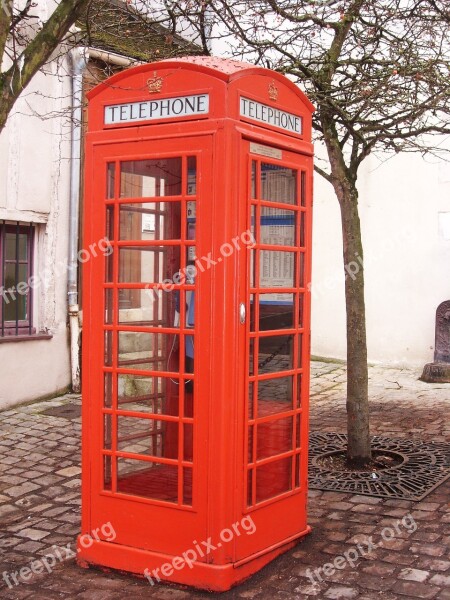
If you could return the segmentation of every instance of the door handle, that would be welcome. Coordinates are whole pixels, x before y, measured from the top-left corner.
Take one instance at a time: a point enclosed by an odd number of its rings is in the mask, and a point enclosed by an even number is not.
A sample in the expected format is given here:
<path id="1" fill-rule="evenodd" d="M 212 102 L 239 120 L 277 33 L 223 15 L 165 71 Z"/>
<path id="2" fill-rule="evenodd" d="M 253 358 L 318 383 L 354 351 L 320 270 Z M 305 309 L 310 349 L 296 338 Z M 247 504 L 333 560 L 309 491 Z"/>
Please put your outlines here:
<path id="1" fill-rule="evenodd" d="M 244 324 L 246 320 L 246 307 L 244 303 L 240 303 L 239 308 L 239 318 L 240 324 Z"/>

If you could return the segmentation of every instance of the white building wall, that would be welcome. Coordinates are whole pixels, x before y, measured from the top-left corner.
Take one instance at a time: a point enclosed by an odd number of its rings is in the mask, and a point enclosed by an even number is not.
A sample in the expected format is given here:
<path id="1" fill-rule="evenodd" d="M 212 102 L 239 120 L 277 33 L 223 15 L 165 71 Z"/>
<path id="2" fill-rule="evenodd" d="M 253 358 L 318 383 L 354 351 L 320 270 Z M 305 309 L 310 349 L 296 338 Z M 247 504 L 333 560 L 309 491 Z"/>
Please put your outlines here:
<path id="1" fill-rule="evenodd" d="M 434 344 L 435 311 L 440 302 L 450 299 L 450 165 L 441 160 L 421 157 L 417 154 L 403 154 L 381 164 L 377 158 L 369 157 L 363 165 L 358 182 L 366 274 L 366 298 L 369 360 L 376 363 L 418 366 L 433 360 Z M 316 355 L 346 359 L 344 283 L 342 252 L 342 241 L 339 206 L 330 184 L 316 174 L 315 181 L 313 243 L 313 271 L 312 352 Z"/>
<path id="2" fill-rule="evenodd" d="M 49 67 L 51 73 L 37 74 L 15 106 L 5 129 L 0 135 L 0 219 L 36 224 L 34 274 L 39 280 L 34 292 L 33 326 L 40 332 L 51 333 L 53 339 L 0 342 L 0 409 L 31 399 L 55 394 L 66 388 L 70 382 L 67 318 L 67 289 L 68 224 L 70 132 L 67 109 L 70 105 L 70 77 L 61 78 L 56 76 L 56 63 Z M 48 115 L 45 119 L 36 115 Z"/>

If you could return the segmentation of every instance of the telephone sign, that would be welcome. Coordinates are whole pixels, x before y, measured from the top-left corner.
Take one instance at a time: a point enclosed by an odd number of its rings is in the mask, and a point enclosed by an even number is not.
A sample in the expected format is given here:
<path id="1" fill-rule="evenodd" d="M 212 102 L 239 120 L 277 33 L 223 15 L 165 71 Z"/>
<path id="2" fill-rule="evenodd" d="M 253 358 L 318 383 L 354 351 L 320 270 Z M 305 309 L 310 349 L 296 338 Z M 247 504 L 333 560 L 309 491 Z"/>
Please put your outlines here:
<path id="1" fill-rule="evenodd" d="M 209 108 L 209 94 L 195 95 L 145 101 L 111 105 L 105 107 L 105 124 L 108 125 L 133 122 L 146 121 L 175 118 L 182 116 L 187 116 L 208 114 Z"/>
<path id="2" fill-rule="evenodd" d="M 93 564 L 137 574 L 153 581 L 165 580 L 223 592 L 248 577 L 309 532 L 306 512 L 309 378 L 312 162 L 311 125 L 312 104 L 294 84 L 280 74 L 239 62 L 206 57 L 187 57 L 143 65 L 121 72 L 89 92 L 89 130 L 86 137 L 84 247 L 107 237 L 109 251 L 91 258 L 83 267 L 83 472 L 82 529 L 77 556 L 81 565 Z M 114 526 L 115 540 L 101 535 L 105 521 Z M 83 534 L 99 532 L 90 545 L 83 544 Z M 209 552 L 202 552 L 201 540 L 208 541 Z"/>

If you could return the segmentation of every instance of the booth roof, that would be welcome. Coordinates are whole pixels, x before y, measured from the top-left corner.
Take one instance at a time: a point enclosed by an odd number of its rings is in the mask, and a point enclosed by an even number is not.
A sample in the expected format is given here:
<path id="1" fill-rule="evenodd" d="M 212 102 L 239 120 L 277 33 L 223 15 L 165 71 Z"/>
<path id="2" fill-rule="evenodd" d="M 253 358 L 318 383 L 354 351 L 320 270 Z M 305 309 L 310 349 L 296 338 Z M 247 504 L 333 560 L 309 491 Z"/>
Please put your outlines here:
<path id="1" fill-rule="evenodd" d="M 251 64 L 231 59 L 228 59 L 210 56 L 189 56 L 164 59 L 164 62 L 174 62 L 178 63 L 183 62 L 191 64 L 194 64 L 219 71 L 226 75 L 231 75 L 244 70 L 262 68 Z"/>

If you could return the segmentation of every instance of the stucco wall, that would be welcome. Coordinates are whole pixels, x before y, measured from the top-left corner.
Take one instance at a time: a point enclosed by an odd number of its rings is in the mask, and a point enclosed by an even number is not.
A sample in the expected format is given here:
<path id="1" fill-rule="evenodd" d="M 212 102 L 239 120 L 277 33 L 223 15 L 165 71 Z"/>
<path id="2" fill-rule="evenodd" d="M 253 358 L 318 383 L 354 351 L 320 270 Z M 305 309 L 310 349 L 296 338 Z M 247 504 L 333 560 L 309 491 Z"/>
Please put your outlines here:
<path id="1" fill-rule="evenodd" d="M 57 66 L 54 62 L 45 75 L 38 74 L 16 104 L 5 129 L 0 135 L 0 219 L 36 224 L 34 275 L 38 277 L 38 284 L 34 292 L 33 327 L 53 335 L 51 340 L 0 343 L 0 408 L 38 397 L 53 394 L 70 384 L 70 372 L 66 318 L 66 302 L 68 239 L 69 161 L 70 154 L 68 118 L 67 109 L 70 105 L 70 77 L 60 79 L 56 74 Z M 43 119 L 37 115 L 47 115 Z"/>
<path id="2" fill-rule="evenodd" d="M 366 160 L 359 178 L 360 208 L 364 245 L 366 273 L 366 296 L 369 361 L 381 363 L 417 366 L 433 360 L 435 311 L 439 303 L 450 298 L 450 234 L 445 225 L 450 213 L 450 166 L 445 161 L 408 154 L 400 155 L 382 164 L 374 156 Z M 312 353 L 321 356 L 346 358 L 344 282 L 342 255 L 342 242 L 339 207 L 330 184 L 316 175 L 314 205 Z"/>

